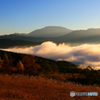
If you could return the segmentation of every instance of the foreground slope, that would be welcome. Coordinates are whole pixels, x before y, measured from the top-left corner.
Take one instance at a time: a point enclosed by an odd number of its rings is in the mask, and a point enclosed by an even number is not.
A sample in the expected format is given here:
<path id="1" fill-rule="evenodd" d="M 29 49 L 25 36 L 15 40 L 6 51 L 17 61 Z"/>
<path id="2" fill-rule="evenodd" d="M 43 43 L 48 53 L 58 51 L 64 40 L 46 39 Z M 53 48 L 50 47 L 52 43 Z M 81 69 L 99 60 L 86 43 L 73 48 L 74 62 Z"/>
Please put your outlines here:
<path id="1" fill-rule="evenodd" d="M 57 61 L 56 63 L 56 61 L 44 58 L 35 56 L 28 54 L 24 54 L 16 53 L 8 52 L 0 50 L 0 60 L 1 72 L 8 73 L 8 72 L 11 73 L 23 73 L 21 74 L 25 73 L 23 74 L 33 75 L 37 74 L 37 75 L 41 73 L 47 73 L 51 74 L 49 73 L 61 72 L 61 73 L 65 72 L 65 69 L 70 69 L 68 68 L 73 67 L 72 70 L 77 69 L 77 65 L 74 64 L 70 62 Z M 18 67 L 20 66 L 23 66 L 24 67 L 24 71 L 20 69 L 20 71 L 18 71 Z M 60 70 L 61 69 L 63 70 Z M 66 71 L 67 73 L 67 70 Z"/>
<path id="2" fill-rule="evenodd" d="M 58 81 L 51 79 L 47 79 L 39 76 L 37 77 L 30 76 L 32 77 L 20 75 L 9 75 L 5 74 L 7 75 L 0 75 L 0 100 L 100 100 L 100 87 L 95 86 L 91 86 L 90 84 L 90 86 L 78 84 L 70 82 L 66 82 L 66 83 Z M 99 95 L 97 96 L 87 96 L 89 97 L 84 96 L 80 96 L 70 97 L 70 93 L 71 91 L 80 92 L 98 92 Z"/>
<path id="3" fill-rule="evenodd" d="M 40 76 L 48 78 L 50 78 L 58 80 L 65 82 L 70 81 L 78 82 L 82 84 L 92 84 L 90 85 L 96 84 L 100 86 L 100 70 L 95 70 L 90 67 L 92 66 L 89 66 L 84 69 L 80 68 L 79 66 L 74 64 L 70 62 L 64 61 L 56 61 L 40 57 L 39 57 L 32 55 L 27 54 L 23 54 L 8 52 L 0 50 L 0 73 L 5 74 L 19 74 L 33 76 Z"/>

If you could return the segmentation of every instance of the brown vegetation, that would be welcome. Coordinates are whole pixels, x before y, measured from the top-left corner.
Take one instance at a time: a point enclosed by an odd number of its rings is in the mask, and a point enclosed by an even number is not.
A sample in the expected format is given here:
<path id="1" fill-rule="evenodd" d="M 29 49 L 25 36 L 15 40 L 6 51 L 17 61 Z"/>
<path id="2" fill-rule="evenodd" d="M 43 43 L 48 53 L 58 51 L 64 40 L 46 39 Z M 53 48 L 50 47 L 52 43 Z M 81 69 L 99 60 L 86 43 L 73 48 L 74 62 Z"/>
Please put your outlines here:
<path id="1" fill-rule="evenodd" d="M 0 73 L 5 74 L 20 74 L 32 76 L 41 76 L 49 78 L 51 78 L 65 82 L 68 81 L 78 82 L 78 83 L 90 85 L 96 84 L 100 86 L 100 70 L 95 70 L 91 69 L 91 66 L 89 66 L 85 69 L 82 69 L 80 68 L 76 65 L 70 62 L 64 61 L 54 61 L 52 60 L 39 57 L 27 54 L 19 54 L 10 52 L 2 51 L 0 49 Z"/>
<path id="2" fill-rule="evenodd" d="M 31 55 L 21 54 L 14 53 L 2 51 L 0 51 L 0 95 L 0 100 L 96 100 L 100 99 L 100 96 L 94 97 L 78 97 L 76 96 L 72 98 L 71 96 L 70 98 L 70 93 L 71 91 L 80 92 L 98 92 L 98 95 L 100 92 L 100 70 L 95 70 L 91 69 L 91 66 L 89 66 L 85 69 L 78 68 L 77 65 L 74 64 L 70 62 L 62 61 L 55 61 Z M 78 82 L 76 83 L 82 83 L 79 85 L 80 84 L 78 84 L 70 82 L 68 81 Z M 82 84 L 88 84 L 89 86 L 87 86 L 81 85 Z M 99 86 L 90 86 L 90 85 L 94 85 L 95 84 Z"/>
<path id="3" fill-rule="evenodd" d="M 70 97 L 70 93 L 71 91 L 80 92 L 98 92 L 98 94 L 100 94 L 100 87 L 94 86 L 83 86 L 83 85 L 70 82 L 66 82 L 66 83 L 58 81 L 51 79 L 47 79 L 39 76 L 37 77 L 30 76 L 32 77 L 21 75 L 10 75 L 6 74 L 4 75 L 0 75 L 0 100 L 98 100 L 100 99 L 100 95 L 96 96 L 98 97 L 86 97 L 82 96 L 82 97 L 80 96 Z"/>
<path id="4" fill-rule="evenodd" d="M 24 71 L 24 66 L 20 60 L 17 65 L 17 70 L 20 71 Z"/>

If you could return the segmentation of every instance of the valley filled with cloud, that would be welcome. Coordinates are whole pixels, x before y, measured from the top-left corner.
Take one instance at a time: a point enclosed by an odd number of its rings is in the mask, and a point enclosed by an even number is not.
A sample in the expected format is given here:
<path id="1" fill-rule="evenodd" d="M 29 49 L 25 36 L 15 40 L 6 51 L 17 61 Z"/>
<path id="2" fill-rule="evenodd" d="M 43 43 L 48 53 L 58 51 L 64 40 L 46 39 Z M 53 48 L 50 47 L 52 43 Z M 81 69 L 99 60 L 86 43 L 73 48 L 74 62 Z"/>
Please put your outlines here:
<path id="1" fill-rule="evenodd" d="M 46 41 L 48 42 L 44 42 L 40 45 L 28 47 L 22 48 L 17 47 L 5 49 L 2 49 L 2 50 L 14 52 L 21 53 L 30 54 L 42 57 L 51 59 L 56 60 L 63 60 L 72 62 L 83 67 L 91 66 L 97 69 L 100 69 L 100 44 L 84 44 L 76 46 L 72 46 L 68 44 L 63 43 L 58 45 L 57 44 L 50 41 Z"/>

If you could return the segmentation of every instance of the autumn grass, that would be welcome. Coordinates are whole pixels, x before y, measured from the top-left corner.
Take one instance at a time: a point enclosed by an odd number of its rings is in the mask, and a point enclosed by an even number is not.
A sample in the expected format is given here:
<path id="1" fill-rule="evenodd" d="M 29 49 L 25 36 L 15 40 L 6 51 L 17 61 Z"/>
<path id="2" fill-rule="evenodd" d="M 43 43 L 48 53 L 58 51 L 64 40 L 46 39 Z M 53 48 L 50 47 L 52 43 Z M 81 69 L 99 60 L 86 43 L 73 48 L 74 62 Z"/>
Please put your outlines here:
<path id="1" fill-rule="evenodd" d="M 32 77 L 21 75 L 7 75 L 9 74 L 3 75 L 1 73 L 0 78 L 0 100 L 100 100 L 100 87 L 96 86 L 97 85 L 93 86 L 89 86 L 85 85 L 77 84 L 73 82 L 66 82 L 66 83 L 51 79 L 44 78 L 39 76 L 38 77 L 30 76 Z M 70 97 L 70 91 L 81 92 L 98 92 L 98 96 L 96 97 L 82 97 L 76 96 L 74 97 Z"/>

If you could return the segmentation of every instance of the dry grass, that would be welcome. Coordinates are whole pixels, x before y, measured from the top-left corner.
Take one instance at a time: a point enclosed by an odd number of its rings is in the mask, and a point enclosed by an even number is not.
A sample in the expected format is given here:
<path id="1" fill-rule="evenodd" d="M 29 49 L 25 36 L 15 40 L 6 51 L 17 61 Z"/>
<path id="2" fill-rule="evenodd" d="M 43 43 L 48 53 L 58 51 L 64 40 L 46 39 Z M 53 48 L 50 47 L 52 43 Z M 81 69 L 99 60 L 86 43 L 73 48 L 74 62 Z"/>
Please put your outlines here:
<path id="1" fill-rule="evenodd" d="M 51 79 L 47 79 L 39 76 L 37 77 L 30 76 L 32 77 L 21 75 L 10 75 L 12 76 L 5 74 L 7 75 L 0 75 L 0 100 L 100 100 L 100 87 L 96 86 L 83 86 L 83 85 L 70 82 L 66 82 L 66 83 L 58 81 Z M 96 97 L 81 97 L 77 96 L 73 97 L 70 97 L 70 91 L 81 92 L 98 92 L 99 95 Z"/>

